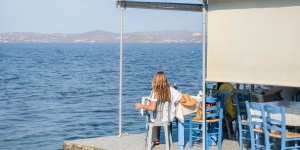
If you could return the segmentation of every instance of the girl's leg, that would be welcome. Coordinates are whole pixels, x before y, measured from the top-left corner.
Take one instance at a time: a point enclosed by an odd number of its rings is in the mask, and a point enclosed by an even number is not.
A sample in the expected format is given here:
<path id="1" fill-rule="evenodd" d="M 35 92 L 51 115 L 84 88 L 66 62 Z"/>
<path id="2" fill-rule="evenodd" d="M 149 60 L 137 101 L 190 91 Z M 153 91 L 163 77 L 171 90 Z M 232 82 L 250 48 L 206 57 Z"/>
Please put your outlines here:
<path id="1" fill-rule="evenodd" d="M 153 134 L 154 136 L 153 141 L 159 141 L 160 137 L 160 127 L 158 126 L 154 126 L 153 129 Z"/>

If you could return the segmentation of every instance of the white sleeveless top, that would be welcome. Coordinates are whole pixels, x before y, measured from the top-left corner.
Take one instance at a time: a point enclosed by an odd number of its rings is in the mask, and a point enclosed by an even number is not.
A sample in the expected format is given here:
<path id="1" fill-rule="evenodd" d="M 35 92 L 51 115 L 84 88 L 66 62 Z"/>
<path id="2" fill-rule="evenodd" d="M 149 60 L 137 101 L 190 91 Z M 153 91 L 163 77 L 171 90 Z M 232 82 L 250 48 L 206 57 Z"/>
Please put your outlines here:
<path id="1" fill-rule="evenodd" d="M 178 103 L 180 100 L 182 96 L 182 94 L 177 90 L 172 87 L 170 87 L 171 98 L 170 105 L 171 103 L 170 121 L 172 122 L 175 116 L 175 108 Z M 163 117 L 162 122 L 168 122 L 168 105 L 164 105 L 163 110 Z M 159 101 L 155 98 L 154 97 L 153 91 L 151 91 L 151 94 L 149 98 L 150 101 L 157 101 L 155 102 Z M 151 122 L 154 122 L 153 112 L 151 110 L 150 114 L 150 118 Z"/>

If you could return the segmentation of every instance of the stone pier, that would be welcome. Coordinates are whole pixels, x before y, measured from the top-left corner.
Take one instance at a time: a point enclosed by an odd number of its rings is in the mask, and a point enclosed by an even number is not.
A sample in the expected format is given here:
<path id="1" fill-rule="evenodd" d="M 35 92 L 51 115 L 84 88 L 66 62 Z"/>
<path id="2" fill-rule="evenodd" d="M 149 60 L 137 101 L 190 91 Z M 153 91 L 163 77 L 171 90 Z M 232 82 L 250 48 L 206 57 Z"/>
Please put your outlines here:
<path id="1" fill-rule="evenodd" d="M 145 137 L 146 137 L 144 133 L 140 134 L 130 134 L 122 137 L 112 136 L 101 137 L 85 139 L 81 139 L 69 141 L 65 141 L 64 144 L 64 150 L 142 150 L 146 149 L 145 144 Z M 239 148 L 238 142 L 224 139 L 222 145 L 222 150 L 238 150 Z M 160 145 L 153 146 L 153 150 L 165 150 L 165 145 L 163 141 Z M 201 150 L 202 148 L 202 143 L 198 144 L 196 143 L 198 142 L 194 143 L 193 150 Z M 173 141 L 173 150 L 178 150 L 179 148 L 177 140 Z M 189 140 L 185 141 L 185 146 L 184 150 L 189 150 L 189 145 L 188 141 Z M 212 146 L 208 149 L 214 150 L 218 150 L 217 146 Z M 177 138 L 172 138 L 175 139 Z"/>

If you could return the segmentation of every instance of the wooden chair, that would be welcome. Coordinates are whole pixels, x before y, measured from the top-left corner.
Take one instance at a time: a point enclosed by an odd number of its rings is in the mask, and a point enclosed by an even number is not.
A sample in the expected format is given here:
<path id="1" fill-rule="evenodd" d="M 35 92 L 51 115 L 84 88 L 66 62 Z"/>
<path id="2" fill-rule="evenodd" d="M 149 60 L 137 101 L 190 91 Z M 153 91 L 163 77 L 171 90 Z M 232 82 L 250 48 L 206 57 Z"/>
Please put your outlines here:
<path id="1" fill-rule="evenodd" d="M 248 125 L 247 116 L 247 114 L 245 102 L 248 101 L 252 101 L 252 96 L 251 92 L 244 90 L 234 90 L 234 100 L 236 105 L 237 113 L 237 119 L 236 132 L 238 129 L 238 136 L 240 148 L 240 150 L 244 149 L 243 148 L 243 144 L 246 143 L 248 148 L 249 146 L 250 148 L 250 141 L 251 141 L 250 137 L 250 133 Z"/>
<path id="2" fill-rule="evenodd" d="M 214 137 L 218 137 L 218 149 L 221 150 L 222 148 L 222 124 L 223 114 L 223 110 L 221 107 L 217 106 L 213 106 L 205 109 L 206 115 L 206 138 L 205 142 L 206 141 L 205 145 L 207 150 L 209 146 L 209 140 L 211 140 L 211 137 L 214 136 Z M 195 141 L 198 141 L 202 139 L 202 131 L 201 127 L 203 124 L 202 120 L 192 120 L 190 116 L 189 133 L 190 131 L 189 142 L 190 149 L 192 149 L 194 140 Z M 202 105 L 198 106 L 201 107 L 201 106 Z"/>
<path id="3" fill-rule="evenodd" d="M 293 96 L 293 101 L 300 101 L 300 92 L 298 92 L 294 95 Z"/>
<path id="4" fill-rule="evenodd" d="M 291 132 L 287 131 L 285 121 L 285 108 L 283 107 L 274 106 L 270 105 L 264 105 L 263 110 L 263 124 L 265 137 L 265 141 L 266 149 L 270 150 L 273 145 L 274 147 L 272 148 L 278 148 L 274 146 L 278 143 L 269 140 L 272 138 L 276 139 L 274 140 L 279 140 L 279 146 L 277 147 L 281 147 L 281 150 L 290 149 L 300 149 L 300 146 L 296 143 L 300 141 L 300 133 Z M 287 142 L 293 142 L 296 144 L 292 146 L 287 146 Z M 279 118 L 281 119 L 276 119 L 277 117 L 275 118 L 274 115 L 279 115 L 280 117 Z"/>
<path id="5" fill-rule="evenodd" d="M 229 117 L 226 110 L 226 103 L 227 101 L 230 97 L 232 93 L 230 90 L 214 90 L 212 93 L 213 96 L 218 98 L 217 102 L 218 101 L 220 105 L 219 105 L 223 110 L 223 112 L 224 116 L 223 116 L 226 126 L 227 132 L 229 139 L 233 139 L 232 132 L 231 134 L 231 130 L 232 124 L 230 127 L 229 122 Z"/>
<path id="6" fill-rule="evenodd" d="M 254 102 L 250 102 L 246 101 L 246 105 L 248 118 L 248 123 L 250 131 L 251 145 L 251 149 L 261 149 L 265 148 L 264 143 L 263 137 L 264 130 L 263 129 L 263 119 L 262 115 L 263 109 L 262 111 L 263 104 L 261 103 Z M 254 111 L 257 111 L 257 113 L 254 113 Z M 261 115 L 258 115 L 259 114 Z"/>

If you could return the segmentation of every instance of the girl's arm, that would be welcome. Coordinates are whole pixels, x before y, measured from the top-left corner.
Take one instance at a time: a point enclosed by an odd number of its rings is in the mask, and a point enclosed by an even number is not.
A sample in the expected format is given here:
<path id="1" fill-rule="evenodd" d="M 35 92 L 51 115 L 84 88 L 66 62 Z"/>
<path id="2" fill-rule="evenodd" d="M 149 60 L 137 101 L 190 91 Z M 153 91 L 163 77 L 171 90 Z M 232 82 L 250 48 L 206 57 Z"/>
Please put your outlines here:
<path id="1" fill-rule="evenodd" d="M 139 103 L 136 103 L 135 106 L 136 109 L 143 109 L 151 111 L 154 111 L 156 108 L 156 101 L 150 101 L 149 105 L 143 105 Z"/>

